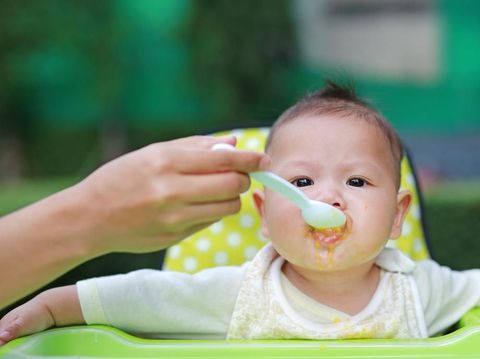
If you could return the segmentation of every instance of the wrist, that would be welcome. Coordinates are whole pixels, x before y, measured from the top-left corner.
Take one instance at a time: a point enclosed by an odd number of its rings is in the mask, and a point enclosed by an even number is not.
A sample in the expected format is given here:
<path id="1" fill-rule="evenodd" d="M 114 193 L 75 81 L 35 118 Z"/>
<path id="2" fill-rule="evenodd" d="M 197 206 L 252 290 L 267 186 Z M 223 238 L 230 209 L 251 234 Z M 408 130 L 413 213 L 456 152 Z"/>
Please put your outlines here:
<path id="1" fill-rule="evenodd" d="M 56 326 L 56 320 L 52 311 L 51 307 L 54 302 L 56 298 L 51 294 L 53 294 L 51 289 L 49 289 L 40 293 L 32 299 L 32 302 L 35 307 L 38 308 L 41 320 L 43 324 L 41 330 L 47 329 Z"/>
<path id="2" fill-rule="evenodd" d="M 57 287 L 49 289 L 39 294 L 34 300 L 37 300 L 42 309 L 45 320 L 45 325 L 48 327 L 56 326 L 57 327 L 61 326 L 83 324 L 85 323 L 77 293 L 76 285 L 68 285 L 70 286 Z"/>
<path id="3" fill-rule="evenodd" d="M 25 238 L 36 236 L 41 240 L 34 241 L 40 246 L 48 247 L 48 257 L 53 267 L 73 267 L 91 259 L 96 256 L 94 243 L 95 223 L 91 219 L 92 215 L 89 211 L 89 202 L 84 190 L 77 184 L 61 191 L 34 204 L 23 213 L 23 217 L 28 218 L 28 225 L 25 229 Z"/>
<path id="4" fill-rule="evenodd" d="M 65 190 L 65 201 L 62 205 L 61 216 L 60 222 L 66 224 L 68 228 L 64 228 L 67 232 L 68 240 L 72 250 L 81 262 L 94 258 L 109 252 L 102 247 L 101 225 L 104 217 L 100 211 L 100 207 L 96 202 L 95 195 L 83 181 Z"/>

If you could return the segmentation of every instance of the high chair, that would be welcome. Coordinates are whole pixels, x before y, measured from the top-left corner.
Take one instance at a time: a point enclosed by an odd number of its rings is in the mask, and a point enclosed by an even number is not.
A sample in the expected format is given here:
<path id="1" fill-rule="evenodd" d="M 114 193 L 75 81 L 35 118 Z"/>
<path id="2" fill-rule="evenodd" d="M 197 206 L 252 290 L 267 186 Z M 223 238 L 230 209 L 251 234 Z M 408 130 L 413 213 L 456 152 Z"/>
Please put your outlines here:
<path id="1" fill-rule="evenodd" d="M 219 358 L 358 358 L 411 358 L 423 356 L 434 358 L 480 357 L 480 308 L 475 308 L 465 315 L 453 332 L 436 338 L 403 340 L 389 339 L 322 340 L 259 340 L 237 341 L 211 340 L 174 340 L 140 339 L 108 326 L 82 326 L 53 329 L 15 340 L 0 348 L 0 357 L 11 358 L 41 358 L 51 356 L 93 358 L 143 358 L 147 357 L 182 358 L 202 357 Z M 209 267 L 241 264 L 253 258 L 254 254 L 268 241 L 260 234 L 260 222 L 252 202 L 251 191 L 256 188 L 260 188 L 260 184 L 252 181 L 251 189 L 241 196 L 242 209 L 238 214 L 227 217 L 167 250 L 164 269 L 193 273 Z M 401 189 L 409 189 L 413 195 L 412 207 L 406 218 L 401 238 L 388 244 L 398 248 L 415 260 L 425 259 L 430 256 L 422 217 L 422 205 L 416 180 L 409 159 L 404 157 L 401 167 Z M 250 128 L 219 133 L 218 135 L 233 134 L 237 136 L 237 148 L 258 151 L 262 151 L 269 128 Z"/>

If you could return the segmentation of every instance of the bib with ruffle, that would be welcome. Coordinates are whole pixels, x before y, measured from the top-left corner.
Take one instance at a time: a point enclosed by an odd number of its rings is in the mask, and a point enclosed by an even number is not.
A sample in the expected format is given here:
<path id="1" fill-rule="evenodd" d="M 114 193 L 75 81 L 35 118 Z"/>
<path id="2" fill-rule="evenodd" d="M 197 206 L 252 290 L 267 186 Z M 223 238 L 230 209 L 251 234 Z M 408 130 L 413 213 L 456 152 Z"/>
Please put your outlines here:
<path id="1" fill-rule="evenodd" d="M 269 243 L 255 257 L 246 273 L 239 292 L 226 339 L 341 339 L 364 338 L 427 338 L 427 331 L 422 309 L 415 282 L 409 273 L 415 266 L 411 260 L 394 249 L 386 248 L 379 256 L 376 262 L 382 269 L 382 276 L 378 287 L 370 303 L 360 313 L 327 323 L 314 322 L 296 312 L 289 304 L 282 290 L 280 282 L 281 267 L 284 261 Z"/>

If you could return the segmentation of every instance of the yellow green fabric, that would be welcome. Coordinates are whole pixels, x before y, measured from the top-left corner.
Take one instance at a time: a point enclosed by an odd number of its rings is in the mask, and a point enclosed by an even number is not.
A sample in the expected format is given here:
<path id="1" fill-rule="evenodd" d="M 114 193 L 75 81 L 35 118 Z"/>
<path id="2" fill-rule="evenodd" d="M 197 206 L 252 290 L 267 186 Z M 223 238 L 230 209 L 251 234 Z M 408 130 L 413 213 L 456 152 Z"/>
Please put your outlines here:
<path id="1" fill-rule="evenodd" d="M 249 191 L 241 195 L 242 208 L 240 212 L 235 215 L 226 217 L 220 221 L 186 239 L 168 250 L 165 259 L 164 269 L 190 273 L 194 273 L 207 268 L 226 265 L 238 265 L 250 260 L 267 241 L 262 235 L 260 229 L 260 219 L 254 206 L 251 193 L 253 189 L 261 188 L 261 184 L 253 180 Z M 388 244 L 401 250 L 415 260 L 421 260 L 429 257 L 428 251 L 422 226 L 418 193 L 411 167 L 406 156 L 402 162 L 402 174 L 401 189 L 411 190 L 413 197 L 412 205 L 404 224 L 401 238 Z M 237 137 L 237 148 L 244 150 L 263 151 L 269 128 L 250 128 L 219 133 L 215 135 L 227 135 L 232 134 Z"/>

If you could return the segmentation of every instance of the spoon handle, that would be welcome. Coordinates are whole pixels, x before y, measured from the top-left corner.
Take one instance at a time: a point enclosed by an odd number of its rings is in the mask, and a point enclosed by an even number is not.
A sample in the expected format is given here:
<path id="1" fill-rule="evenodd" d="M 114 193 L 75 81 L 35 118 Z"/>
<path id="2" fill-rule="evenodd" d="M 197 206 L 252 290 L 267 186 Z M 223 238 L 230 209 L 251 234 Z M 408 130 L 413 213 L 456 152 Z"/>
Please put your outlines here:
<path id="1" fill-rule="evenodd" d="M 263 171 L 256 172 L 250 173 L 250 176 L 264 185 L 277 192 L 285 197 L 291 201 L 303 210 L 309 207 L 309 199 L 306 195 L 290 183 L 277 175 L 271 172 Z M 230 151 L 234 151 L 237 149 L 229 144 L 219 143 L 212 146 L 212 150 L 216 151 L 219 150 Z"/>
<path id="2" fill-rule="evenodd" d="M 285 197 L 294 203 L 302 209 L 306 208 L 308 206 L 309 200 L 304 193 L 299 190 L 286 180 L 271 172 L 260 171 L 256 172 L 250 173 L 250 176 L 264 185 L 277 192 Z"/>

